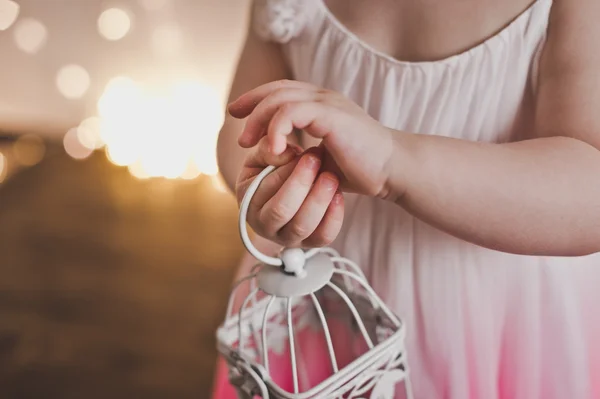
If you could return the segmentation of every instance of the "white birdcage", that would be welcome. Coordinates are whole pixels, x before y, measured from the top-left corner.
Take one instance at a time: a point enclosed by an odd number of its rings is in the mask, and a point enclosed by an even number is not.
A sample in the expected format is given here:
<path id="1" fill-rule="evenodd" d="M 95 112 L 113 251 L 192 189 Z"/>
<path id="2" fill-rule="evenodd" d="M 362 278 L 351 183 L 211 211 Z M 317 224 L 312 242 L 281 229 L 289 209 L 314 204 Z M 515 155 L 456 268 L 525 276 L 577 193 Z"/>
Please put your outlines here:
<path id="1" fill-rule="evenodd" d="M 359 266 L 329 248 L 312 249 L 306 252 L 300 249 L 284 249 L 278 257 L 270 257 L 259 252 L 251 243 L 246 228 L 246 217 L 250 201 L 259 184 L 274 168 L 269 166 L 257 176 L 248 189 L 240 208 L 240 233 L 247 250 L 260 261 L 248 275 L 235 285 L 229 301 L 226 318 L 217 333 L 218 349 L 228 363 L 230 383 L 237 389 L 239 397 L 245 399 L 260 398 L 311 399 L 323 398 L 372 399 L 412 398 L 404 341 L 406 329 L 401 320 L 389 310 L 369 285 Z M 243 284 L 249 285 L 248 293 L 238 312 L 232 312 L 237 293 Z"/>

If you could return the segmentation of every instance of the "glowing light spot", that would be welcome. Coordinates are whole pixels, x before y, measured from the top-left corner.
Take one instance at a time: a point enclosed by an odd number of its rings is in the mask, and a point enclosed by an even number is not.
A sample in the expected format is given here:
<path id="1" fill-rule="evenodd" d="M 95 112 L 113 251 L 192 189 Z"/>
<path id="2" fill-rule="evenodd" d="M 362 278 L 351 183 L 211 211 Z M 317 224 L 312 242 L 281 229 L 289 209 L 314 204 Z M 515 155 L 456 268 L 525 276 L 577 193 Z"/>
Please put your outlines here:
<path id="1" fill-rule="evenodd" d="M 77 128 L 73 128 L 68 131 L 65 135 L 63 139 L 63 145 L 65 150 L 68 155 L 75 159 L 80 160 L 85 159 L 90 156 L 93 151 L 91 149 L 87 148 L 79 141 L 78 136 Z"/>
<path id="2" fill-rule="evenodd" d="M 198 169 L 194 163 L 190 163 L 186 169 L 180 176 L 183 179 L 188 180 L 192 180 L 200 176 L 201 174 L 200 170 L 198 170 Z"/>
<path id="3" fill-rule="evenodd" d="M 168 56 L 177 54 L 183 48 L 183 36 L 180 29 L 174 26 L 163 26 L 155 29 L 151 38 L 151 45 L 156 53 L 162 56 Z"/>
<path id="4" fill-rule="evenodd" d="M 186 170 L 187 162 L 186 158 L 181 156 L 181 152 L 176 147 L 164 146 L 162 150 L 158 148 L 152 148 L 146 144 L 153 145 L 150 143 L 145 143 L 144 148 L 144 152 L 141 157 L 140 161 L 145 171 L 152 177 L 164 177 L 170 179 L 174 179 L 180 176 Z"/>
<path id="5" fill-rule="evenodd" d="M 100 117 L 109 119 L 122 118 L 126 116 L 131 108 L 136 106 L 139 102 L 141 97 L 140 89 L 134 81 L 127 77 L 120 76 L 110 80 L 98 102 L 98 112 Z"/>
<path id="6" fill-rule="evenodd" d="M 0 183 L 3 182 L 7 174 L 7 161 L 5 156 L 3 155 L 5 154 L 0 153 Z"/>
<path id="7" fill-rule="evenodd" d="M 128 169 L 131 175 L 139 179 L 148 179 L 150 176 L 145 170 L 140 162 L 136 162 L 128 166 Z"/>
<path id="8" fill-rule="evenodd" d="M 114 146 L 106 147 L 106 154 L 109 160 L 114 164 L 118 166 L 127 166 L 134 163 L 137 158 L 137 154 L 133 151 L 129 151 L 130 148 L 126 146 Z"/>
<path id="9" fill-rule="evenodd" d="M 102 122 L 100 118 L 96 117 L 90 117 L 81 122 L 77 129 L 77 136 L 80 143 L 87 148 L 92 150 L 99 149 L 103 147 L 104 143 L 101 137 L 101 126 Z"/>
<path id="10" fill-rule="evenodd" d="M 11 0 L 0 0 L 0 31 L 7 30 L 16 20 L 18 16 L 20 8 L 18 4 Z"/>
<path id="11" fill-rule="evenodd" d="M 69 99 L 74 99 L 81 98 L 87 91 L 90 85 L 90 77 L 86 69 L 78 65 L 66 65 L 59 70 L 56 77 L 56 84 L 58 89 L 63 96 Z"/>
<path id="12" fill-rule="evenodd" d="M 149 11 L 155 11 L 160 9 L 164 7 L 169 1 L 170 0 L 138 0 L 140 5 L 144 8 Z"/>
<path id="13" fill-rule="evenodd" d="M 127 12 L 118 8 L 112 8 L 104 11 L 100 16 L 97 24 L 99 33 L 106 39 L 112 41 L 120 40 L 128 34 L 131 28 L 131 19 Z"/>
<path id="14" fill-rule="evenodd" d="M 13 153 L 17 162 L 24 166 L 31 166 L 35 165 L 41 161 L 45 154 L 45 145 L 43 141 L 40 137 L 33 135 L 26 135 L 19 137 L 13 146 Z"/>
<path id="15" fill-rule="evenodd" d="M 30 54 L 35 54 L 44 46 L 47 40 L 47 29 L 40 21 L 30 18 L 26 18 L 17 22 L 14 31 L 14 39 L 18 48 L 24 52 Z"/>
<path id="16" fill-rule="evenodd" d="M 210 176 L 214 176 L 219 173 L 217 161 L 216 152 L 215 150 L 215 155 L 208 151 L 208 148 L 205 148 L 203 152 L 194 159 L 195 163 L 197 167 L 202 173 Z M 216 147 L 216 142 L 213 146 Z"/>
<path id="17" fill-rule="evenodd" d="M 216 158 L 216 146 L 218 133 L 224 117 L 220 98 L 211 88 L 198 82 L 182 81 L 164 88 L 160 91 L 152 91 L 127 78 L 119 77 L 110 81 L 98 102 L 98 110 L 100 117 L 100 136 L 106 147 L 106 154 L 109 160 L 117 165 L 127 166 L 133 176 L 194 179 L 202 173 L 213 175 L 218 173 Z"/>

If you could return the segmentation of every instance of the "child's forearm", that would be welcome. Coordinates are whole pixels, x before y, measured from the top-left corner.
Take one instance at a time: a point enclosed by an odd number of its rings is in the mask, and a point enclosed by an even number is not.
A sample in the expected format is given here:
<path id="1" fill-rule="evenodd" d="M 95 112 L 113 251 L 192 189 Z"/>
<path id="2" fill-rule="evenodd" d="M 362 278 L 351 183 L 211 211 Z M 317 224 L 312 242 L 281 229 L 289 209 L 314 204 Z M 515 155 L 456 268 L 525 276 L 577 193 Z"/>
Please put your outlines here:
<path id="1" fill-rule="evenodd" d="M 241 148 L 237 143 L 237 137 L 243 129 L 243 122 L 234 120 L 227 115 L 224 126 L 222 128 L 218 138 L 217 153 L 218 164 L 219 170 L 225 182 L 232 192 L 235 192 L 235 187 L 237 178 L 242 168 L 246 154 L 248 150 Z"/>
<path id="2" fill-rule="evenodd" d="M 584 142 L 564 137 L 543 138 L 505 144 L 478 143 L 436 136 L 416 135 L 397 132 L 396 155 L 390 166 L 390 190 L 397 195 L 395 201 L 415 216 L 457 237 L 482 246 L 506 252 L 534 255 L 565 256 L 584 255 L 600 251 L 600 151 Z"/>

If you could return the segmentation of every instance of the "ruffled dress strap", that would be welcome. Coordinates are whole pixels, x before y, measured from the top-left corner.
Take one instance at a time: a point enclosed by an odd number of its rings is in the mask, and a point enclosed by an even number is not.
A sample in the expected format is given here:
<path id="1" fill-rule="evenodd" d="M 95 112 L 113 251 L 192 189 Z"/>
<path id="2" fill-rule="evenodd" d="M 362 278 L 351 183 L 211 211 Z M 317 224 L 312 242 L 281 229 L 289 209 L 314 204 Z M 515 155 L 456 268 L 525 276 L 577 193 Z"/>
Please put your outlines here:
<path id="1" fill-rule="evenodd" d="M 319 8 L 314 6 L 317 0 L 254 0 L 253 5 L 253 13 L 254 29 L 258 36 L 264 40 L 279 43 L 286 43 L 300 35 L 304 30 L 308 24 L 312 14 Z"/>

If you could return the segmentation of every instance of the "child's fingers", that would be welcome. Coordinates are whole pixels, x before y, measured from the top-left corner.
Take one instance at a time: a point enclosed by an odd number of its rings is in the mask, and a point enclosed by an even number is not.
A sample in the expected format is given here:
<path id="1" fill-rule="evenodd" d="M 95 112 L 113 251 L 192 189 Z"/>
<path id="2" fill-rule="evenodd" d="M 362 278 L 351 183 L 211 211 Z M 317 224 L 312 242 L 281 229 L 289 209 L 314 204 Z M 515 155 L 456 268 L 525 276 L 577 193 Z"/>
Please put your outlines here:
<path id="1" fill-rule="evenodd" d="M 318 139 L 323 139 L 327 134 L 333 130 L 332 119 L 335 118 L 335 110 L 324 103 L 323 102 L 303 102 L 287 103 L 281 106 L 273 116 L 270 122 L 267 130 L 267 134 L 270 150 L 275 154 L 279 154 L 285 151 L 286 136 L 293 132 L 294 128 L 305 129 L 308 134 Z"/>
<path id="2" fill-rule="evenodd" d="M 289 163 L 296 157 L 302 153 L 303 149 L 296 144 L 287 142 L 285 150 L 280 154 L 277 155 L 272 153 L 269 148 L 269 144 L 266 137 L 259 141 L 257 146 L 253 150 L 246 160 L 244 166 L 250 168 L 259 168 L 261 170 L 270 165 L 278 167 Z"/>
<path id="3" fill-rule="evenodd" d="M 324 216 L 339 186 L 339 182 L 336 176 L 330 173 L 325 172 L 320 174 L 305 200 L 296 214 L 278 233 L 279 238 L 287 245 L 295 245 L 299 244 L 311 235 L 316 230 Z"/>
<path id="4" fill-rule="evenodd" d="M 243 119 L 252 113 L 255 107 L 265 98 L 274 91 L 281 89 L 293 89 L 291 88 L 310 90 L 317 90 L 316 86 L 309 83 L 291 80 L 280 80 L 267 83 L 257 87 L 245 93 L 229 104 L 228 109 L 229 114 L 235 118 Z"/>
<path id="5" fill-rule="evenodd" d="M 254 217 L 254 215 L 258 215 L 263 206 L 280 190 L 283 185 L 289 178 L 299 162 L 300 158 L 297 158 L 289 163 L 275 169 L 263 180 L 250 201 L 248 215 L 248 219 L 251 224 L 259 220 L 258 216 Z M 238 186 L 238 203 L 240 203 L 248 188 L 254 179 L 254 177 L 246 180 Z"/>
<path id="6" fill-rule="evenodd" d="M 261 140 L 257 146 L 250 151 L 244 162 L 244 166 L 238 178 L 238 182 L 242 187 L 247 187 L 256 176 L 267 166 L 272 165 L 278 167 L 285 165 L 291 162 L 302 153 L 302 148 L 295 144 L 289 143 L 285 151 L 281 155 L 276 155 L 270 152 L 268 148 L 268 143 L 266 139 Z"/>
<path id="7" fill-rule="evenodd" d="M 259 141 L 266 133 L 270 121 L 281 105 L 285 103 L 315 101 L 319 95 L 316 90 L 310 90 L 294 88 L 286 88 L 273 91 L 258 104 L 248 118 L 244 128 L 238 140 L 239 145 L 246 148 L 256 145 Z"/>
<path id="8" fill-rule="evenodd" d="M 318 175 L 321 163 L 320 156 L 311 151 L 303 155 L 291 174 L 285 181 L 279 190 L 265 203 L 260 212 L 259 219 L 266 232 L 269 236 L 275 236 L 277 232 L 293 218 L 302 205 Z"/>
<path id="9" fill-rule="evenodd" d="M 306 239 L 302 242 L 302 246 L 306 248 L 319 248 L 328 245 L 336 239 L 340 231 L 343 224 L 344 212 L 344 202 L 342 193 L 338 191 L 334 196 L 327 209 L 327 210 L 320 223 L 313 233 Z"/>

